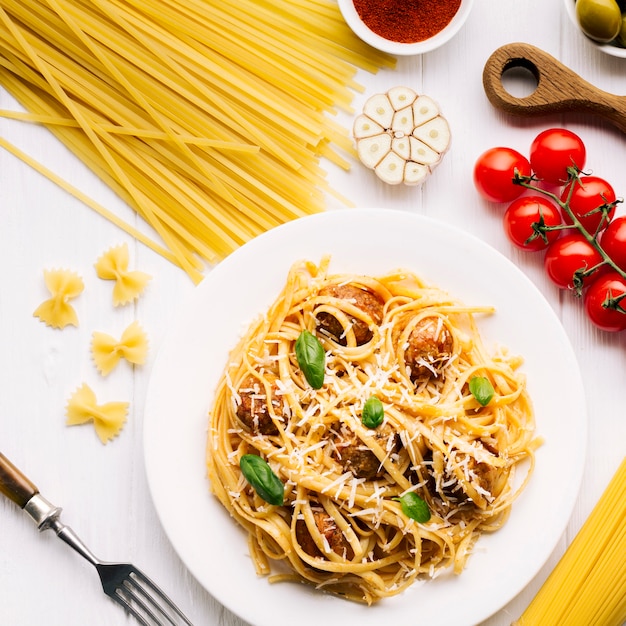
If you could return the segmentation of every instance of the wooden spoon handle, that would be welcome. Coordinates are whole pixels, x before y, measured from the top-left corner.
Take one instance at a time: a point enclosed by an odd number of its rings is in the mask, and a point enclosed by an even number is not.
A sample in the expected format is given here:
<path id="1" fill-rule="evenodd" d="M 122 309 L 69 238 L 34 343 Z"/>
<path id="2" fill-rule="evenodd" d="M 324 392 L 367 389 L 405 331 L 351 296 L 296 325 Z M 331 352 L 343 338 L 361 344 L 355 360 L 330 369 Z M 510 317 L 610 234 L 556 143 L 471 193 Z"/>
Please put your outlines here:
<path id="1" fill-rule="evenodd" d="M 523 43 L 511 43 L 498 48 L 486 62 L 483 73 L 483 85 L 487 96 L 492 105 L 510 114 L 526 116 L 568 112 L 586 112 L 601 116 L 626 133 L 626 97 L 613 95 L 597 88 L 582 78 L 549 54 L 529 44 Z M 507 71 L 514 68 L 524 68 L 532 73 L 537 83 L 535 91 L 528 96 L 518 97 L 511 95 L 502 85 L 502 75 Z"/>
<path id="2" fill-rule="evenodd" d="M 0 452 L 0 492 L 23 509 L 33 496 L 39 492 L 38 488 L 18 469 Z"/>

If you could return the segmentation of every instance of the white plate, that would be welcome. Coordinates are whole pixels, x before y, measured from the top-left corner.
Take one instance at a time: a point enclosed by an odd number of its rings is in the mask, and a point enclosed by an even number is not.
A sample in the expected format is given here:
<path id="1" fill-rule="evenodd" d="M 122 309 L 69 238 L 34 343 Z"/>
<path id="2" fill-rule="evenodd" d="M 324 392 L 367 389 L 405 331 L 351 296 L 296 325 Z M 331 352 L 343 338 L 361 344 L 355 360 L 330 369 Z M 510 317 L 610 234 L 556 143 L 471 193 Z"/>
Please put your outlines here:
<path id="1" fill-rule="evenodd" d="M 222 604 L 254 626 L 328 626 L 354 624 L 373 626 L 383 623 L 464 626 L 481 622 L 505 605 L 528 584 L 552 553 L 568 522 L 581 481 L 586 445 L 585 397 L 576 359 L 562 326 L 547 302 L 526 276 L 501 254 L 472 236 L 438 222 L 404 212 L 382 209 L 357 210 L 341 209 L 305 218 L 280 226 L 243 246 L 210 272 L 196 290 L 165 337 L 156 360 L 147 396 L 144 437 L 146 470 L 154 503 L 164 528 L 176 551 L 197 580 Z M 515 504 L 506 526 L 495 534 L 481 537 L 465 571 L 458 578 L 452 575 L 412 586 L 407 592 L 371 607 L 357 605 L 296 584 L 273 584 L 256 576 L 243 533 L 211 494 L 205 475 L 205 444 L 207 417 L 213 391 L 238 336 L 255 315 L 266 310 L 280 291 L 292 263 L 303 258 L 318 262 L 325 253 L 332 254 L 331 271 L 377 275 L 401 268 L 409 269 L 469 304 L 496 305 L 496 314 L 479 322 L 488 347 L 503 344 L 524 357 L 529 389 L 534 402 L 538 432 L 545 438 L 530 485 Z"/>

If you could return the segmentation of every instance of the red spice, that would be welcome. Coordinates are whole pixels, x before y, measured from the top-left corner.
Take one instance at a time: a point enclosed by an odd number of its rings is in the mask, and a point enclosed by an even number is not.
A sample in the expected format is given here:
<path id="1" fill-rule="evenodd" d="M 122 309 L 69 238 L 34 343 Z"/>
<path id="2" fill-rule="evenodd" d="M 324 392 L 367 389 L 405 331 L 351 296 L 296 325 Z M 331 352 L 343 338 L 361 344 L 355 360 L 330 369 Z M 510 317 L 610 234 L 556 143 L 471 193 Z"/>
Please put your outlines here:
<path id="1" fill-rule="evenodd" d="M 380 36 L 388 40 L 404 43 L 412 43 L 425 40 L 440 32 L 451 20 L 457 12 L 462 0 L 353 0 L 354 7 L 362 20 L 368 28 Z"/>

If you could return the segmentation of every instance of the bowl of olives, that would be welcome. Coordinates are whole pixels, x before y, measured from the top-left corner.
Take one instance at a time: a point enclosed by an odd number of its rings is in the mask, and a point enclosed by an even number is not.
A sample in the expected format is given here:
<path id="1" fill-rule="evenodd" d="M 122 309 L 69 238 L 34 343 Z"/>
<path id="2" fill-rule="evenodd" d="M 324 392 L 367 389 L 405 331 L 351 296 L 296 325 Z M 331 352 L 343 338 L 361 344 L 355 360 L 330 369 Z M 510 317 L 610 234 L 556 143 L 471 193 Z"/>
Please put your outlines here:
<path id="1" fill-rule="evenodd" d="M 613 56 L 626 58 L 626 0 L 564 0 L 567 12 L 574 25 L 603 52 Z"/>

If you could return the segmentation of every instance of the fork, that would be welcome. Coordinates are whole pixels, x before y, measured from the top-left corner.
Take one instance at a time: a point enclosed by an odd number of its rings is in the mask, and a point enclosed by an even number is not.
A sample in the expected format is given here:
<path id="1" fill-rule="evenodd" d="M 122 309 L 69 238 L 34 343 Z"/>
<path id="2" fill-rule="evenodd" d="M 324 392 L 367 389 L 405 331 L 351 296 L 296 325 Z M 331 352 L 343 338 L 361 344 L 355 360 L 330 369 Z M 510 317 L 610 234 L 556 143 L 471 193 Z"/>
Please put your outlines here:
<path id="1" fill-rule="evenodd" d="M 111 563 L 102 561 L 93 554 L 71 528 L 61 523 L 60 516 L 62 509 L 53 505 L 42 496 L 36 486 L 0 452 L 0 492 L 24 510 L 36 523 L 40 531 L 53 529 L 60 538 L 94 566 L 98 572 L 105 594 L 121 605 L 144 626 L 194 626 L 159 587 L 137 568 L 127 563 Z"/>

